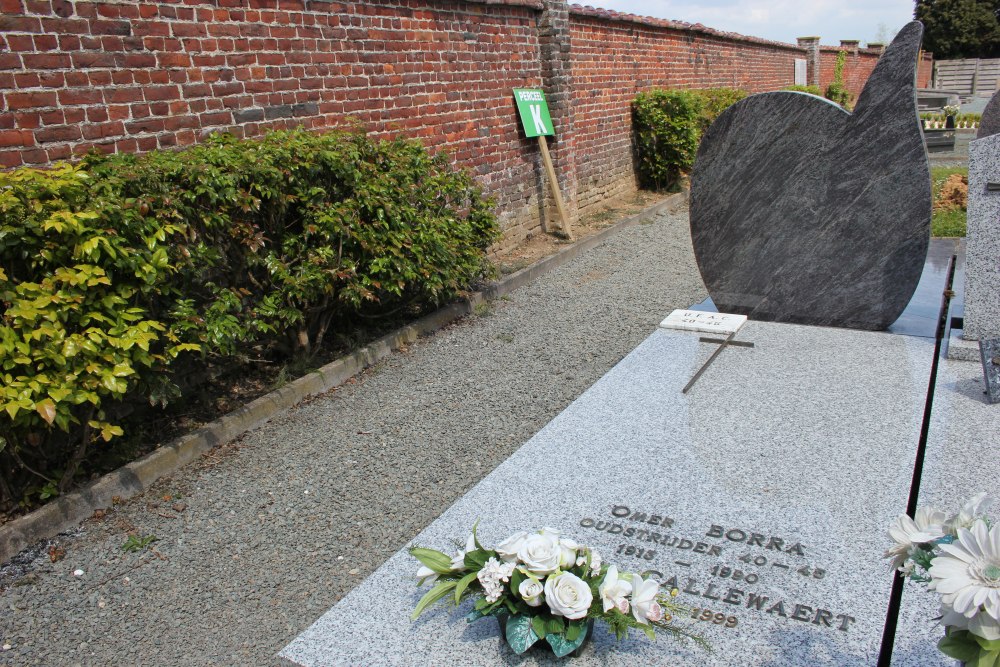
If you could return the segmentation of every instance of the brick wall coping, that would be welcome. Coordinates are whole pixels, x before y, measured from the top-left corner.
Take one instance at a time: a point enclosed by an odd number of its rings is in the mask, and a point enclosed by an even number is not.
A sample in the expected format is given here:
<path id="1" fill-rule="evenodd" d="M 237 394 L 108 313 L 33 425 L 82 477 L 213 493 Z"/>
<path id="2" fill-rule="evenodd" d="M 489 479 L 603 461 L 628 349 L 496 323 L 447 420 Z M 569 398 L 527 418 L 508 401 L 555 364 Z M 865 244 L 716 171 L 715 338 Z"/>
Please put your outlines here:
<path id="1" fill-rule="evenodd" d="M 822 45 L 819 47 L 821 52 L 834 53 L 842 50 L 851 51 L 853 47 L 847 46 L 842 46 Z M 865 53 L 880 54 L 882 50 L 881 46 L 876 48 L 864 47 L 859 46 L 857 51 Z"/>
<path id="2" fill-rule="evenodd" d="M 521 7 L 525 7 L 538 10 L 544 10 L 544 5 L 542 0 L 463 0 L 466 2 L 474 4 L 499 5 L 505 5 Z"/>
<path id="3" fill-rule="evenodd" d="M 700 33 L 706 35 L 747 43 L 758 44 L 785 49 L 790 51 L 805 52 L 804 48 L 791 44 L 719 30 L 697 23 L 693 24 L 685 22 L 626 13 L 576 4 L 571 4 L 570 13 L 574 15 L 606 20 L 633 23 L 649 26 Z"/>

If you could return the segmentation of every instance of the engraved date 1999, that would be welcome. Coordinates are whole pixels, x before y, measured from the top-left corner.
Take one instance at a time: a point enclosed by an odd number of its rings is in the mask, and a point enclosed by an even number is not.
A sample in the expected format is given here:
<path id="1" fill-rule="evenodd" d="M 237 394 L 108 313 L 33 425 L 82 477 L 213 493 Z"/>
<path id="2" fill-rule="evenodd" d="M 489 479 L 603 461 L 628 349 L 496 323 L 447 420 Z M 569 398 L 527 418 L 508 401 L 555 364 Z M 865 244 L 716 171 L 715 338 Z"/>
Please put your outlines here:
<path id="1" fill-rule="evenodd" d="M 721 612 L 713 612 L 712 610 L 701 608 L 695 608 L 691 610 L 691 618 L 696 620 L 707 621 L 729 628 L 735 627 L 738 623 L 737 617 L 733 615 L 728 616 Z"/>

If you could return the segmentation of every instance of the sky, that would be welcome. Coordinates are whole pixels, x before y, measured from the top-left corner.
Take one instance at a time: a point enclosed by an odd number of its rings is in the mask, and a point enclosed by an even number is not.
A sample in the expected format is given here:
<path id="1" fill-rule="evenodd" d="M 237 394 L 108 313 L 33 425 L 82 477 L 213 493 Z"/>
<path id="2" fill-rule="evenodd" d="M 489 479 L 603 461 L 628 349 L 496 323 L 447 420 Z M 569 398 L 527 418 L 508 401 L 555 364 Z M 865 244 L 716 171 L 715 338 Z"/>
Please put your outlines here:
<path id="1" fill-rule="evenodd" d="M 913 18 L 914 0 L 570 0 L 578 4 L 595 6 L 622 12 L 702 24 L 712 28 L 794 44 L 799 36 L 819 36 L 823 45 L 838 45 L 842 39 L 859 39 L 863 45 L 869 41 L 888 41 L 899 29 Z"/>

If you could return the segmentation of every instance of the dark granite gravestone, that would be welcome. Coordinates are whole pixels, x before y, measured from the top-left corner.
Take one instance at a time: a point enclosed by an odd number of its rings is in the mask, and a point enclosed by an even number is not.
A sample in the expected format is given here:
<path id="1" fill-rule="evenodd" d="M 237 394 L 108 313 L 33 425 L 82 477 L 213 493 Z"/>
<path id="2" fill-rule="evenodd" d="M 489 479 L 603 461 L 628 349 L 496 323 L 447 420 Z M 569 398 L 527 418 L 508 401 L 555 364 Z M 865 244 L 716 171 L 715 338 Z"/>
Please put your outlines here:
<path id="1" fill-rule="evenodd" d="M 919 21 L 904 26 L 878 63 L 851 113 L 820 97 L 794 92 L 765 93 L 748 97 L 725 111 L 704 135 L 691 180 L 691 229 L 696 258 L 707 288 L 720 311 L 745 314 L 754 319 L 876 330 L 887 328 L 903 311 L 920 278 L 929 241 L 931 198 L 929 171 L 916 108 L 915 65 L 923 30 Z"/>
<path id="2" fill-rule="evenodd" d="M 979 139 L 995 134 L 1000 133 L 1000 92 L 996 92 L 992 97 L 982 113 L 978 129 L 976 138 Z"/>
<path id="3" fill-rule="evenodd" d="M 1000 338 L 979 340 L 979 345 L 986 387 L 986 393 L 990 404 L 1000 403 Z"/>

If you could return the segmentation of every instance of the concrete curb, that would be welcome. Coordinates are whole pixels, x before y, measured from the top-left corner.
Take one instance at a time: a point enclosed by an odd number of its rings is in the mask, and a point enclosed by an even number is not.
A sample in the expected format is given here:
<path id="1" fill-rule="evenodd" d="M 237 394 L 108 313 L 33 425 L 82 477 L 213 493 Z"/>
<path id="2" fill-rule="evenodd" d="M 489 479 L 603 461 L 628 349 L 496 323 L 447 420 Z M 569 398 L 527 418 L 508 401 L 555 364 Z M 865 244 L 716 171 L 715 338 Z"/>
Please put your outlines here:
<path id="1" fill-rule="evenodd" d="M 482 290 L 434 312 L 262 397 L 104 476 L 82 489 L 68 494 L 28 514 L 0 527 L 0 565 L 5 564 L 24 549 L 74 527 L 93 515 L 96 510 L 112 506 L 115 497 L 124 500 L 144 492 L 156 481 L 194 460 L 203 453 L 265 423 L 309 396 L 325 392 L 390 355 L 401 347 L 437 330 L 473 312 L 480 304 L 500 297 L 563 265 L 617 233 L 660 213 L 678 209 L 687 202 L 687 191 L 670 196 L 639 213 L 559 251 L 554 255 L 492 283 Z"/>

